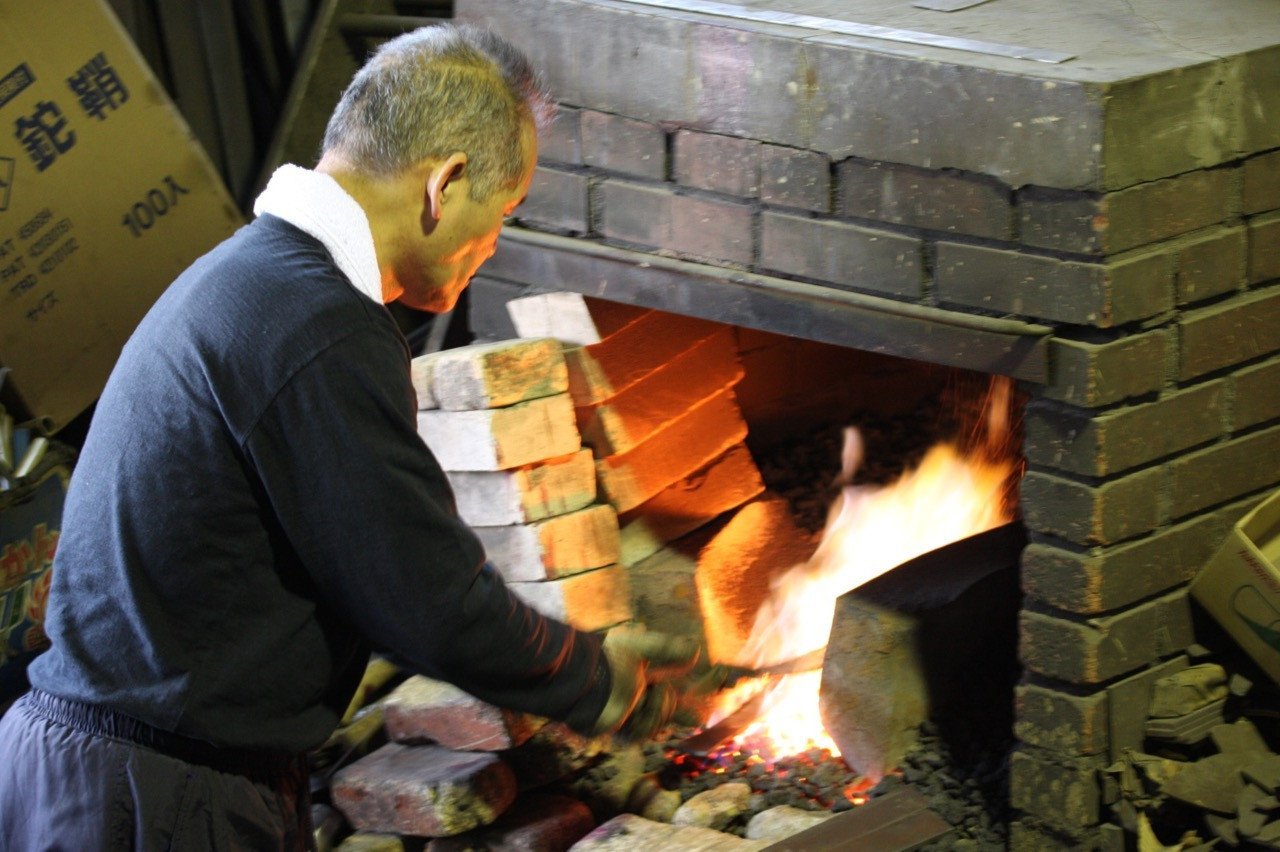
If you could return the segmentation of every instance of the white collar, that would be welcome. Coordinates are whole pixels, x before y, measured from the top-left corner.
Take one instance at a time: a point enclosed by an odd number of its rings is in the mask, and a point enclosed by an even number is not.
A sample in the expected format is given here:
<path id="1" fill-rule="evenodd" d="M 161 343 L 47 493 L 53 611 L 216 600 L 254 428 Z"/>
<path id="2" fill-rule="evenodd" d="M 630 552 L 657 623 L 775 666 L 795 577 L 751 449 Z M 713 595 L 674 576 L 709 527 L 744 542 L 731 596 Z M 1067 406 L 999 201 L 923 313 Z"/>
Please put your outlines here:
<path id="1" fill-rule="evenodd" d="M 383 304 L 381 280 L 372 234 L 367 217 L 360 205 L 331 176 L 285 163 L 274 172 L 263 192 L 257 198 L 253 208 L 255 215 L 269 214 L 281 218 L 320 241 L 330 253 L 335 263 L 356 289 L 378 303 Z"/>

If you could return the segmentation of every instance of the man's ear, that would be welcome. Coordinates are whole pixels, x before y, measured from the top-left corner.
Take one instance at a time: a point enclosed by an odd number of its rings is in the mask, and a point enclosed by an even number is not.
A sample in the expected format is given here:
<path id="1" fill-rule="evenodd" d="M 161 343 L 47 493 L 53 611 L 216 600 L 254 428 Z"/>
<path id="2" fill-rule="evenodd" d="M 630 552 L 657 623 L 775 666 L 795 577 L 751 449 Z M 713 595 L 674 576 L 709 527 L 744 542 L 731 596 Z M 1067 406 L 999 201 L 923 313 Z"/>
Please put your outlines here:
<path id="1" fill-rule="evenodd" d="M 425 191 L 425 212 L 432 221 L 439 222 L 443 213 L 444 194 L 449 185 L 461 175 L 468 159 L 464 152 L 455 152 L 442 161 L 431 167 L 428 173 Z"/>

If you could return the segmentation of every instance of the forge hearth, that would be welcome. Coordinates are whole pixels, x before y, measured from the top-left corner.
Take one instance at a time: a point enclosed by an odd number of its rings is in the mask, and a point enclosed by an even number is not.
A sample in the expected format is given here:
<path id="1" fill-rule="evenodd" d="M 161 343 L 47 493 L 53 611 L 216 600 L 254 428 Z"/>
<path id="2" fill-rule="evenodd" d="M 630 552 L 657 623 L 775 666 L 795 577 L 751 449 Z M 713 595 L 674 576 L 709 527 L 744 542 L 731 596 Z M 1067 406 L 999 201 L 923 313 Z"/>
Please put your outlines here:
<path id="1" fill-rule="evenodd" d="M 620 0 L 458 0 L 457 16 L 491 26 L 532 53 L 564 108 L 543 149 L 530 201 L 471 290 L 469 320 L 480 340 L 514 336 L 504 305 L 529 294 L 570 291 L 762 332 L 931 365 L 1013 377 L 1027 396 L 1019 509 L 1031 538 L 1021 557 L 1018 656 L 1024 673 L 1016 696 L 1011 804 L 1020 814 L 1009 839 L 1013 849 L 1120 848 L 1126 834 L 1104 794 L 1103 769 L 1144 741 L 1143 707 L 1158 677 L 1185 664 L 1196 633 L 1186 585 L 1213 554 L 1229 526 L 1280 482 L 1280 19 L 1268 2 L 1046 3 L 999 0 L 948 13 L 892 2 L 624 2 Z M 796 423 L 833 422 L 809 416 L 834 398 L 797 370 Z M 688 600 L 653 607 L 656 618 L 679 620 Z M 920 380 L 898 377 L 887 384 L 910 392 Z M 758 428 L 788 428 L 784 416 Z M 852 371 L 830 375 L 839 388 Z"/>

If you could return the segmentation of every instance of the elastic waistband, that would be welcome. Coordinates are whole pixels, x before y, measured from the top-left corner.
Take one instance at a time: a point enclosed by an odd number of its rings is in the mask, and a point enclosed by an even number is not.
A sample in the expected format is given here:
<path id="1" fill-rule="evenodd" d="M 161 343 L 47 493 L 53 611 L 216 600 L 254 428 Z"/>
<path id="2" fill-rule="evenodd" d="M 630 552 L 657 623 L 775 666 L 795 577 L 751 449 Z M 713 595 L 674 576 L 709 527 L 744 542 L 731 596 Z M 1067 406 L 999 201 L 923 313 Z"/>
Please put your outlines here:
<path id="1" fill-rule="evenodd" d="M 272 778 L 306 771 L 305 755 L 276 751 L 220 747 L 204 741 L 162 730 L 134 718 L 103 707 L 61 698 L 33 688 L 21 700 L 28 709 L 50 721 L 92 735 L 119 739 L 179 760 L 208 767 L 223 772 L 255 778 Z"/>

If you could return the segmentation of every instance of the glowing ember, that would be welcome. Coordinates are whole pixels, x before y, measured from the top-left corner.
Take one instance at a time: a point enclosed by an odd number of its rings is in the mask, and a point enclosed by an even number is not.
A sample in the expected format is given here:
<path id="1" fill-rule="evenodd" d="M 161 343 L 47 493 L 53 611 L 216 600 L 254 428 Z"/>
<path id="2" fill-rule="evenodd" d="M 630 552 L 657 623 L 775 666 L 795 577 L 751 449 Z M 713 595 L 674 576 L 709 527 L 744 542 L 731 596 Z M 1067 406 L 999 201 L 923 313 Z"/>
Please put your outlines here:
<path id="1" fill-rule="evenodd" d="M 1016 466 L 1008 447 L 1011 382 L 997 378 L 989 392 L 983 418 L 970 438 L 976 449 L 967 453 L 951 442 L 932 447 L 917 467 L 886 486 L 846 484 L 830 513 L 819 547 L 807 563 L 796 565 L 773 581 L 770 595 L 758 610 L 752 631 L 736 663 L 750 667 L 773 665 L 802 655 L 827 644 L 837 597 L 924 553 L 1003 524 L 1010 519 L 1004 498 L 1006 485 Z M 734 740 L 738 745 L 764 742 L 770 759 L 818 747 L 840 753 L 826 733 L 819 714 L 820 671 L 753 683 L 753 689 L 769 689 L 757 720 Z M 862 440 L 855 429 L 849 428 L 842 457 L 842 481 L 849 484 L 862 460 Z M 748 697 L 741 688 L 725 696 L 721 706 L 727 715 Z"/>

